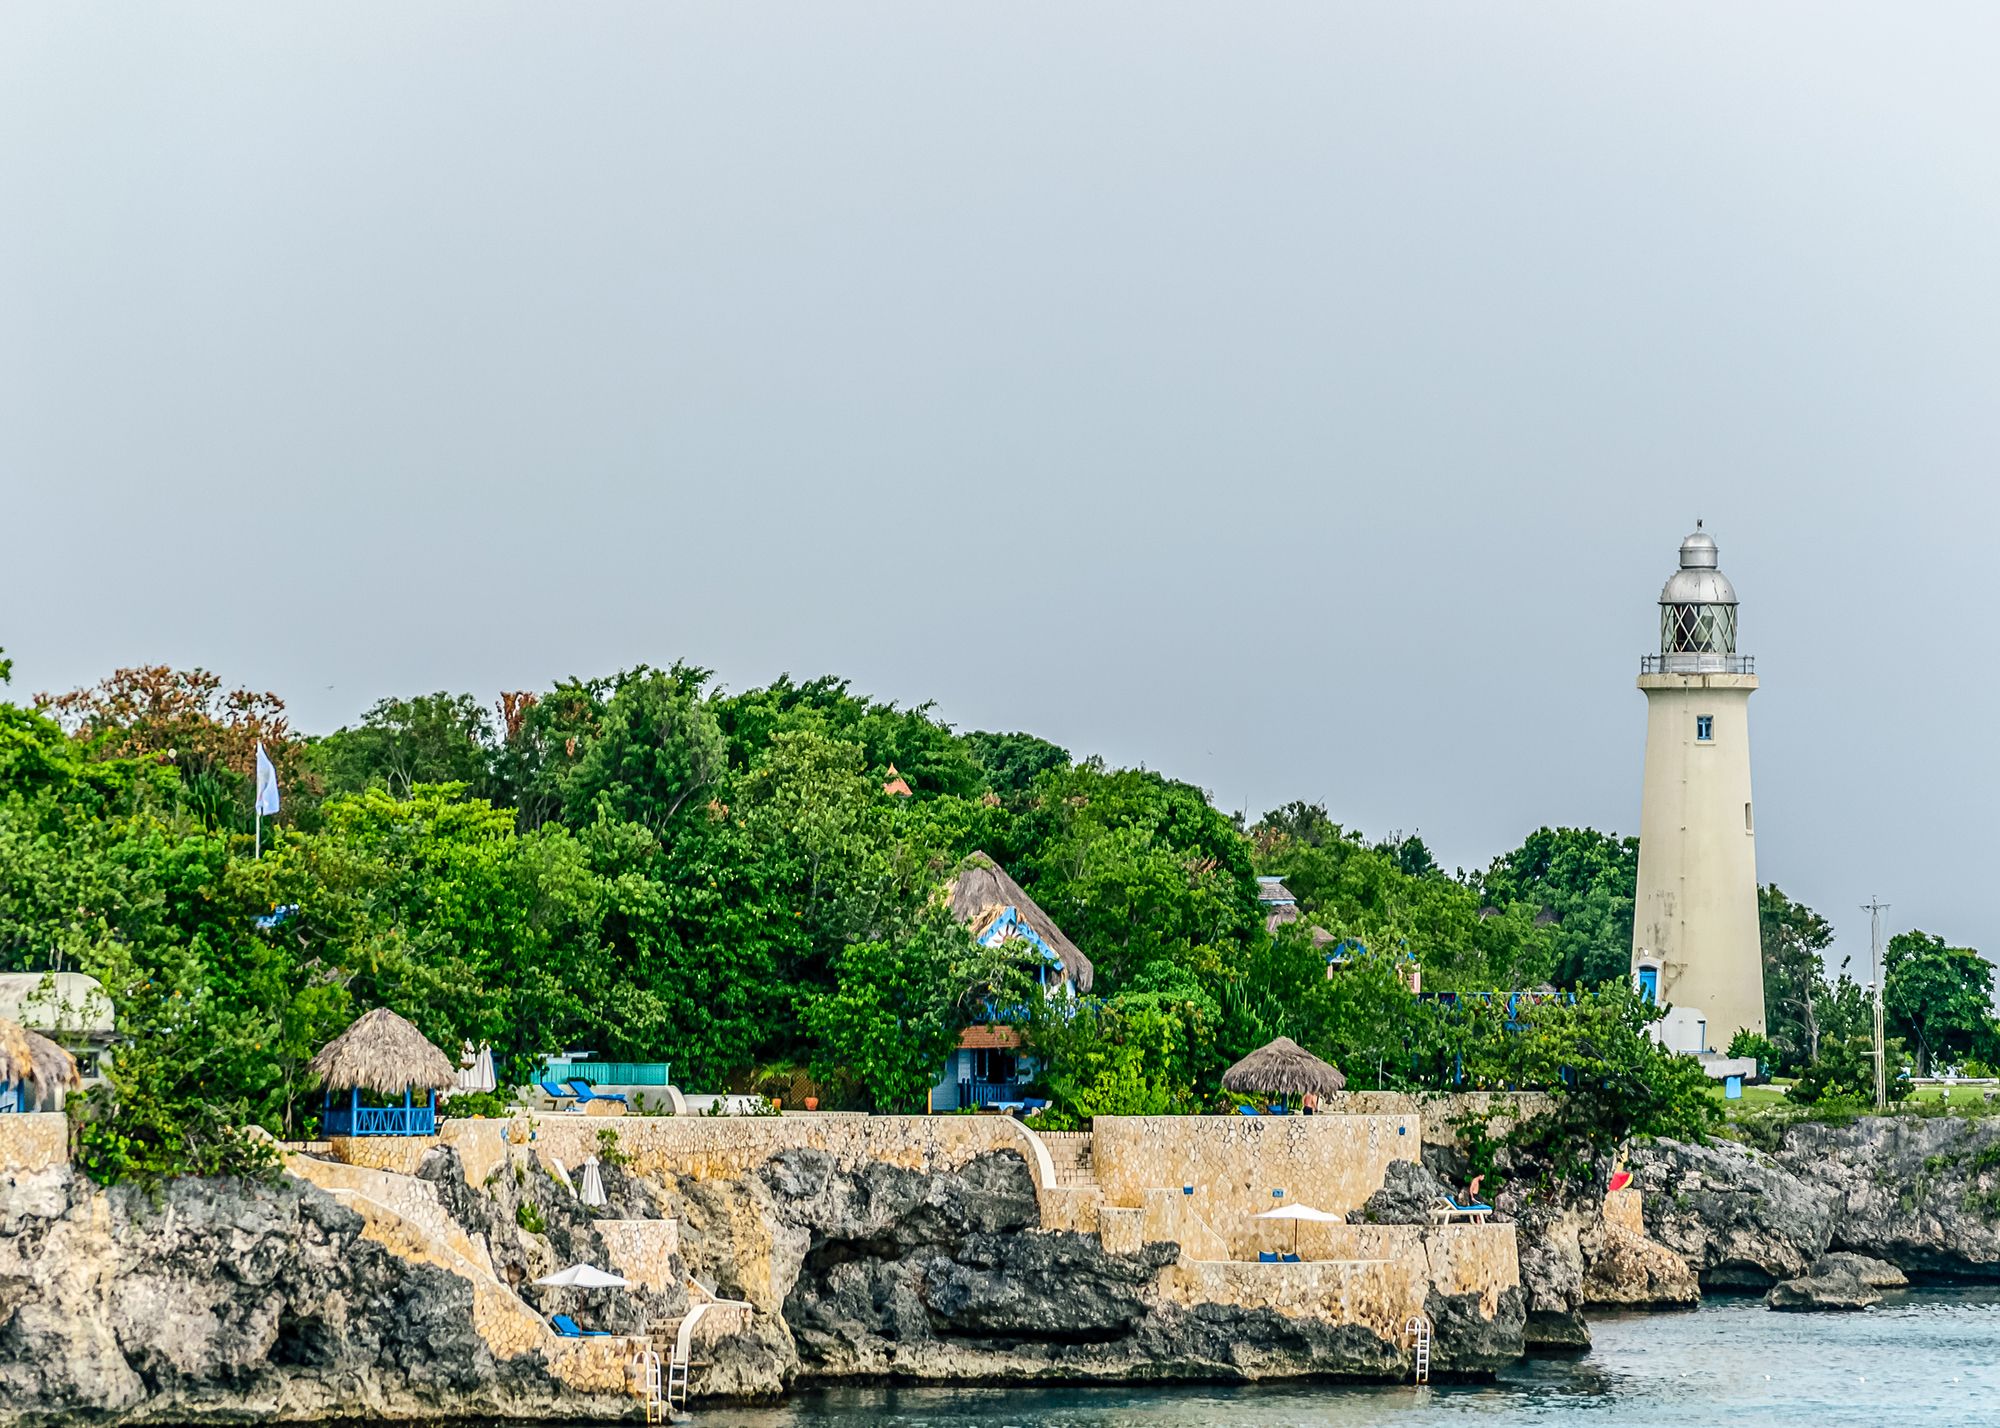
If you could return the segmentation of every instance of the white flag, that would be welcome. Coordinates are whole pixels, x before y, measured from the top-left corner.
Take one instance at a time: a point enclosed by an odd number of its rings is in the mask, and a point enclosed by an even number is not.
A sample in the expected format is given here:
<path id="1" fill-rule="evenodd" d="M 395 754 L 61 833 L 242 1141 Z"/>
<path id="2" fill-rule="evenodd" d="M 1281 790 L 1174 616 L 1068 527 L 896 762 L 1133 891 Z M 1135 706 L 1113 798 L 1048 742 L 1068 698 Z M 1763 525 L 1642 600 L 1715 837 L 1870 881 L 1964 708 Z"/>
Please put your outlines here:
<path id="1" fill-rule="evenodd" d="M 259 741 L 256 747 L 256 812 L 265 815 L 276 815 L 280 809 L 280 796 L 275 769 Z"/>

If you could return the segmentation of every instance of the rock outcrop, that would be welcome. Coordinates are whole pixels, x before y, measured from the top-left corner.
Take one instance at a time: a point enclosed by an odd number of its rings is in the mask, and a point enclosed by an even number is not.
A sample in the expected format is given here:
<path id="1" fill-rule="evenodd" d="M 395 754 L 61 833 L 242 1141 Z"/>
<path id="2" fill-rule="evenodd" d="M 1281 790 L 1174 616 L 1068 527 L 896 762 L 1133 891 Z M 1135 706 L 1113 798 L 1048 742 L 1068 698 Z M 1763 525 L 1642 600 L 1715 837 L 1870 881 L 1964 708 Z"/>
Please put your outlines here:
<path id="1" fill-rule="evenodd" d="M 1630 1160 L 1635 1186 L 1642 1192 L 1647 1236 L 1680 1255 L 1707 1291 L 1762 1292 L 1778 1281 L 1802 1276 L 1827 1249 L 1833 1233 L 1834 1194 L 1824 1186 L 1802 1180 L 1770 1156 L 1728 1141 L 1696 1146 L 1665 1140 L 1632 1147 Z"/>
<path id="2" fill-rule="evenodd" d="M 952 1175 L 926 1175 L 887 1164 L 843 1165 L 816 1151 L 786 1151 L 743 1180 L 679 1183 L 685 1201 L 684 1246 L 697 1275 L 710 1267 L 728 1292 L 775 1310 L 796 1356 L 782 1383 L 864 1377 L 940 1381 L 979 1379 L 1117 1380 L 1177 1377 L 1245 1380 L 1294 1375 L 1398 1376 L 1408 1346 L 1364 1328 L 1201 1299 L 1171 1272 L 1179 1251 L 1172 1243 L 1147 1244 L 1130 1253 L 1110 1253 L 1095 1234 L 1041 1229 L 1033 1181 L 1024 1162 L 1012 1152 L 979 1157 Z M 1489 1311 L 1473 1296 L 1433 1292 L 1425 1308 L 1434 1325 L 1433 1360 L 1440 1372 L 1486 1373 L 1518 1358 L 1523 1314 L 1517 1290 Z"/>
<path id="3" fill-rule="evenodd" d="M 320 1189 L 290 1179 L 271 1186 L 229 1181 L 176 1181 L 153 1195 L 134 1189 L 99 1190 L 58 1169 L 0 1186 L 0 1423 L 26 1424 L 105 1420 L 179 1422 L 247 1418 L 299 1420 L 364 1413 L 379 1418 L 611 1416 L 625 1410 L 629 1399 L 577 1393 L 552 1379 L 535 1353 L 498 1360 L 474 1325 L 474 1287 L 457 1273 L 402 1258 L 363 1234 L 363 1217 Z"/>
<path id="4" fill-rule="evenodd" d="M 1767 1306 L 1775 1310 L 1798 1312 L 1859 1311 L 1881 1303 L 1883 1296 L 1879 1291 L 1865 1283 L 1853 1267 L 1839 1264 L 1826 1265 L 1822 1261 L 1824 1267 L 1809 1275 L 1782 1281 L 1773 1287 L 1766 1296 Z"/>
<path id="5" fill-rule="evenodd" d="M 1903 1116 L 1861 1118 L 1847 1125 L 1800 1123 L 1786 1128 L 1774 1160 L 1794 1177 L 1828 1200 L 1831 1245 L 1886 1260 L 1919 1275 L 2000 1280 L 2000 1119 Z"/>
<path id="6" fill-rule="evenodd" d="M 1600 1217 L 1581 1234 L 1579 1247 L 1586 1267 L 1581 1288 L 1583 1303 L 1589 1307 L 1650 1308 L 1691 1307 L 1701 1302 L 1698 1280 L 1684 1259 L 1658 1242 Z"/>
<path id="7" fill-rule="evenodd" d="M 1863 1255 L 1846 1252 L 1836 1252 L 1821 1257 L 1810 1269 L 1809 1278 L 1831 1275 L 1852 1275 L 1871 1288 L 1901 1289 L 1909 1285 L 1908 1277 L 1895 1265 Z"/>

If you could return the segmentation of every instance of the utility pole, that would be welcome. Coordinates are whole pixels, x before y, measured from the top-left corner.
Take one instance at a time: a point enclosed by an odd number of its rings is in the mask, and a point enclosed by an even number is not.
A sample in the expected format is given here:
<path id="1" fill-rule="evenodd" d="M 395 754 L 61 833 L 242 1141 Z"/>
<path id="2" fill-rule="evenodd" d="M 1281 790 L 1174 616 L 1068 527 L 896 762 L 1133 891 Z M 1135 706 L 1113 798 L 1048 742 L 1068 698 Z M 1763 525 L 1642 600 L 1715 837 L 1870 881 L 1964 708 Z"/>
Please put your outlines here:
<path id="1" fill-rule="evenodd" d="M 1871 914 L 1871 960 L 1873 996 L 1873 1041 L 1875 1105 L 1878 1113 L 1886 1112 L 1888 1104 L 1886 1090 L 1881 921 L 1881 915 L 1890 905 L 1881 903 L 1878 896 L 1871 895 L 1871 902 L 1862 907 Z"/>

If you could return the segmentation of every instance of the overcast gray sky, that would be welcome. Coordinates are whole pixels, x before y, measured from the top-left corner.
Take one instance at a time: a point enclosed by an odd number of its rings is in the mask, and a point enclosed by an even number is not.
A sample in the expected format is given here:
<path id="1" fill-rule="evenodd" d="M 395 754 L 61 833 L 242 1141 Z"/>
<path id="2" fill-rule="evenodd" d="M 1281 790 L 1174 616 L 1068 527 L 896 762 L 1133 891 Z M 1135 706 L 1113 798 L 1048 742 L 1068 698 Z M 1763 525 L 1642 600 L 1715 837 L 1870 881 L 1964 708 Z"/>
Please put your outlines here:
<path id="1" fill-rule="evenodd" d="M 1765 687 L 1752 703 L 1761 873 L 1833 918 L 1865 976 L 1867 895 L 1891 901 L 1890 919 L 2000 950 L 1989 880 L 1996 767 L 1992 468 L 2000 426 L 2000 11 L 1990 4 L 643 4 L 43 5 L 0 8 L 0 470 L 9 534 L 0 632 L 22 693 L 88 683 L 121 663 L 197 664 L 287 697 L 302 728 L 328 731 L 388 693 L 516 688 L 684 656 L 734 686 L 831 671 L 968 728 L 1017 728 L 1201 783 L 1230 809 L 1308 797 L 1370 833 L 1419 830 L 1448 864 L 1479 865 L 1543 822 L 1636 831 L 1645 713 L 1633 683 L 1678 541 L 1699 514 L 1718 538 Z"/>

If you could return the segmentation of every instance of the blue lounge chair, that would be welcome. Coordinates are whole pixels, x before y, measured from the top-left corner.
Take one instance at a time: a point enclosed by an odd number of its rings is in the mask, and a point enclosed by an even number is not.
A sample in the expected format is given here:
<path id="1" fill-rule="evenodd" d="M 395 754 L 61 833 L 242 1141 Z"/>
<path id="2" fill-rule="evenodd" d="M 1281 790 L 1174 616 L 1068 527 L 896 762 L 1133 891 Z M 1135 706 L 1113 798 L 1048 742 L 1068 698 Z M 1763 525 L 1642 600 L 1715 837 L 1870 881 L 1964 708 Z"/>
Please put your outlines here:
<path id="1" fill-rule="evenodd" d="M 550 1322 L 559 1336 L 567 1338 L 598 1337 L 610 1337 L 607 1331 L 581 1329 L 570 1316 L 559 1314 L 551 1315 Z"/>
<path id="2" fill-rule="evenodd" d="M 1269 1252 L 1259 1251 L 1259 1263 L 1276 1263 L 1280 1262 L 1280 1256 L 1275 1252 Z"/>
<path id="3" fill-rule="evenodd" d="M 1266 1113 L 1275 1116 L 1281 1116 L 1289 1114 L 1289 1108 L 1285 1106 L 1276 1104 L 1272 1104 L 1267 1107 Z"/>
<path id="4" fill-rule="evenodd" d="M 1448 1195 L 1440 1195 L 1434 1203 L 1431 1212 L 1431 1218 L 1438 1223 L 1449 1223 L 1455 1220 L 1468 1220 L 1482 1224 L 1493 1212 L 1493 1206 L 1479 1202 L 1463 1203 Z"/>
<path id="5" fill-rule="evenodd" d="M 624 1093 L 606 1093 L 600 1091 L 583 1078 L 571 1078 L 567 1083 L 577 1102 L 581 1104 L 596 1100 L 610 1101 L 625 1103 L 628 1098 Z"/>
<path id="6" fill-rule="evenodd" d="M 1252 1105 L 1241 1105 L 1238 1108 L 1240 1114 L 1247 1116 L 1255 1116 L 1260 1114 L 1258 1108 Z"/>
<path id="7" fill-rule="evenodd" d="M 1281 1262 L 1290 1264 L 1302 1262 L 1300 1256 L 1295 1253 L 1284 1253 L 1281 1258 Z"/>

